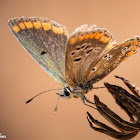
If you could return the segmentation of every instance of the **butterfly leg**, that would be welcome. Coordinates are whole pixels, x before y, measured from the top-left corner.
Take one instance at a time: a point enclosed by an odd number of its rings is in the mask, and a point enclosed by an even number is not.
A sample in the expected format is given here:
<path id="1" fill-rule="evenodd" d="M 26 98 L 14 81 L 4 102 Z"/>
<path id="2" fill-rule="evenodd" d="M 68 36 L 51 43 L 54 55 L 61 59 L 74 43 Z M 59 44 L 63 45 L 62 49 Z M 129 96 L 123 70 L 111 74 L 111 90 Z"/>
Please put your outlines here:
<path id="1" fill-rule="evenodd" d="M 81 99 L 84 105 L 88 106 L 97 110 L 96 108 L 92 106 L 85 103 L 85 98 L 84 100 L 83 96 L 81 96 Z"/>
<path id="2" fill-rule="evenodd" d="M 96 104 L 94 103 L 89 100 L 82 94 L 83 95 L 81 95 L 83 99 L 87 102 L 91 104 L 95 104 L 94 105 Z"/>

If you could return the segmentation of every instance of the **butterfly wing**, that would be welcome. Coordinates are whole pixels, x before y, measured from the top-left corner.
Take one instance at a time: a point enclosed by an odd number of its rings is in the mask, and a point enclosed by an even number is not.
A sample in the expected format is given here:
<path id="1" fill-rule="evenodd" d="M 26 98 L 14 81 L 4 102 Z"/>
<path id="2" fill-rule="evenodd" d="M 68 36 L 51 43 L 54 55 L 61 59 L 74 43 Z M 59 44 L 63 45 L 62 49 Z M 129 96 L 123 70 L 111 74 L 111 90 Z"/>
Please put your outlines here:
<path id="1" fill-rule="evenodd" d="M 107 75 L 114 69 L 122 62 L 128 58 L 130 56 L 136 53 L 138 48 L 139 48 L 140 44 L 140 37 L 138 36 L 136 37 L 134 37 L 127 40 L 119 44 L 112 44 L 108 45 L 104 54 L 98 61 L 96 65 L 93 66 L 94 70 L 94 73 L 90 72 L 87 78 L 91 81 L 92 85 L 93 84 L 102 79 Z"/>
<path id="2" fill-rule="evenodd" d="M 28 18 L 23 17 L 19 18 L 13 18 L 8 21 L 10 28 L 14 34 L 21 44 L 29 53 L 41 66 L 46 71 L 57 81 L 64 86 L 66 82 L 64 77 L 65 73 L 65 56 L 66 46 L 68 38 L 68 34 L 67 31 L 64 26 L 61 25 L 55 22 L 45 18 L 32 17 Z"/>
<path id="3" fill-rule="evenodd" d="M 67 84 L 74 88 L 75 87 L 80 86 L 88 82 L 89 81 L 88 77 L 87 77 L 92 70 L 93 66 L 97 63 L 99 59 L 104 53 L 109 43 L 112 42 L 112 36 L 108 31 L 104 29 L 98 28 L 94 25 L 83 25 L 78 28 L 75 31 L 70 37 L 68 43 L 66 53 L 65 72 L 65 76 Z"/>

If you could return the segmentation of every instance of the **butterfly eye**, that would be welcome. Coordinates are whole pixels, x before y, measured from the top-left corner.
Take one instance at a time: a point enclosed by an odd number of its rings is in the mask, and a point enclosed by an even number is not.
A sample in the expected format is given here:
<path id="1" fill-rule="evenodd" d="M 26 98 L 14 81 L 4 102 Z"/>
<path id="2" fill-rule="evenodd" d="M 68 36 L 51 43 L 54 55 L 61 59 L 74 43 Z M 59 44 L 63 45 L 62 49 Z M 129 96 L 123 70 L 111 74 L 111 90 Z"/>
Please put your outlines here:
<path id="1" fill-rule="evenodd" d="M 62 97 L 66 98 L 70 98 L 71 96 L 71 91 L 69 87 L 65 87 L 62 92 L 63 92 L 63 93 L 64 96 Z"/>
<path id="2" fill-rule="evenodd" d="M 65 96 L 70 96 L 70 92 L 66 91 L 64 92 Z"/>

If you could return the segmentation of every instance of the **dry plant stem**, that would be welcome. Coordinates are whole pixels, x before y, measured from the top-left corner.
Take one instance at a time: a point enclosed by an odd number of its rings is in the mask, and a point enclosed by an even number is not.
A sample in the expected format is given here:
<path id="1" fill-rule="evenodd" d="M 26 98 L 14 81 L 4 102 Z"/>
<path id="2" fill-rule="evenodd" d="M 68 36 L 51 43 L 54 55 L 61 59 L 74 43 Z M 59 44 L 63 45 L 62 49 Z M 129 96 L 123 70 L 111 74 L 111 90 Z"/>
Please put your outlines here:
<path id="1" fill-rule="evenodd" d="M 134 84 L 133 84 L 129 81 L 123 78 L 124 77 L 114 76 L 117 78 L 121 79 L 125 84 L 132 92 L 133 94 L 139 98 L 140 98 L 140 91 L 138 90 L 137 89 Z"/>
<path id="2" fill-rule="evenodd" d="M 95 105 L 100 114 L 118 129 L 120 131 L 117 131 L 101 122 L 100 122 L 92 117 L 89 112 L 87 112 L 88 116 L 87 118 L 90 125 L 93 130 L 94 128 L 94 130 L 105 134 L 117 139 L 124 139 L 122 140 L 130 139 L 137 135 L 140 130 L 140 98 L 136 95 L 139 95 L 139 91 L 135 90 L 132 90 L 132 88 L 135 89 L 133 85 L 127 80 L 123 79 L 125 78 L 119 77 L 117 76 L 116 78 L 122 79 L 125 84 L 127 83 L 127 87 L 132 91 L 134 95 L 131 94 L 124 89 L 118 86 L 105 83 L 105 85 L 108 90 L 112 95 L 115 99 L 117 104 L 127 113 L 130 118 L 131 123 L 124 120 L 111 110 L 103 103 L 102 103 L 96 95 L 94 97 Z M 94 127 L 93 124 L 95 124 L 99 127 Z M 135 119 L 134 117 L 135 115 Z"/>
<path id="3" fill-rule="evenodd" d="M 88 116 L 87 118 L 90 125 L 92 129 L 94 129 L 96 131 L 103 133 L 112 137 L 116 139 L 123 139 L 123 140 L 132 138 L 137 135 L 139 131 L 135 131 L 128 133 L 123 132 L 119 132 L 106 125 L 103 123 L 99 122 L 99 121 L 94 119 L 89 113 L 90 112 L 87 112 Z M 94 128 L 93 123 L 97 125 L 98 126 L 100 127 L 95 127 Z"/>

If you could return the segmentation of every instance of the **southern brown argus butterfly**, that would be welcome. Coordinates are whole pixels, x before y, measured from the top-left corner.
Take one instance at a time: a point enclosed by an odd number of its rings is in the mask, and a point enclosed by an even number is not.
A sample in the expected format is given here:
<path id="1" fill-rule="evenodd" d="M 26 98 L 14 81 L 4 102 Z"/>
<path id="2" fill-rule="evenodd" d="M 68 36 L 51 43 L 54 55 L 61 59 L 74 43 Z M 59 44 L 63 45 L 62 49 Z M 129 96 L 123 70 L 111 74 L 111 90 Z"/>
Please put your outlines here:
<path id="1" fill-rule="evenodd" d="M 118 44 L 119 43 L 115 42 L 111 34 L 107 30 L 103 28 L 99 28 L 95 25 L 82 25 L 75 30 L 69 37 L 68 33 L 65 27 L 53 21 L 46 18 L 30 17 L 31 18 L 22 17 L 20 18 L 13 18 L 8 21 L 10 28 L 16 37 L 22 45 L 37 62 L 58 82 L 63 86 L 61 94 L 57 93 L 60 97 L 64 97 L 69 98 L 72 96 L 76 98 L 80 97 L 82 99 L 83 103 L 87 105 L 85 102 L 86 101 L 90 103 L 86 98 L 84 94 L 93 89 L 94 89 L 93 84 L 104 78 L 107 75 L 114 69 L 123 61 L 131 55 L 136 53 L 136 51 L 139 47 L 140 43 L 140 37 L 136 36 Z M 30 102 L 36 95 L 31 99 L 26 102 Z M 41 94 L 45 92 L 39 93 Z"/>

